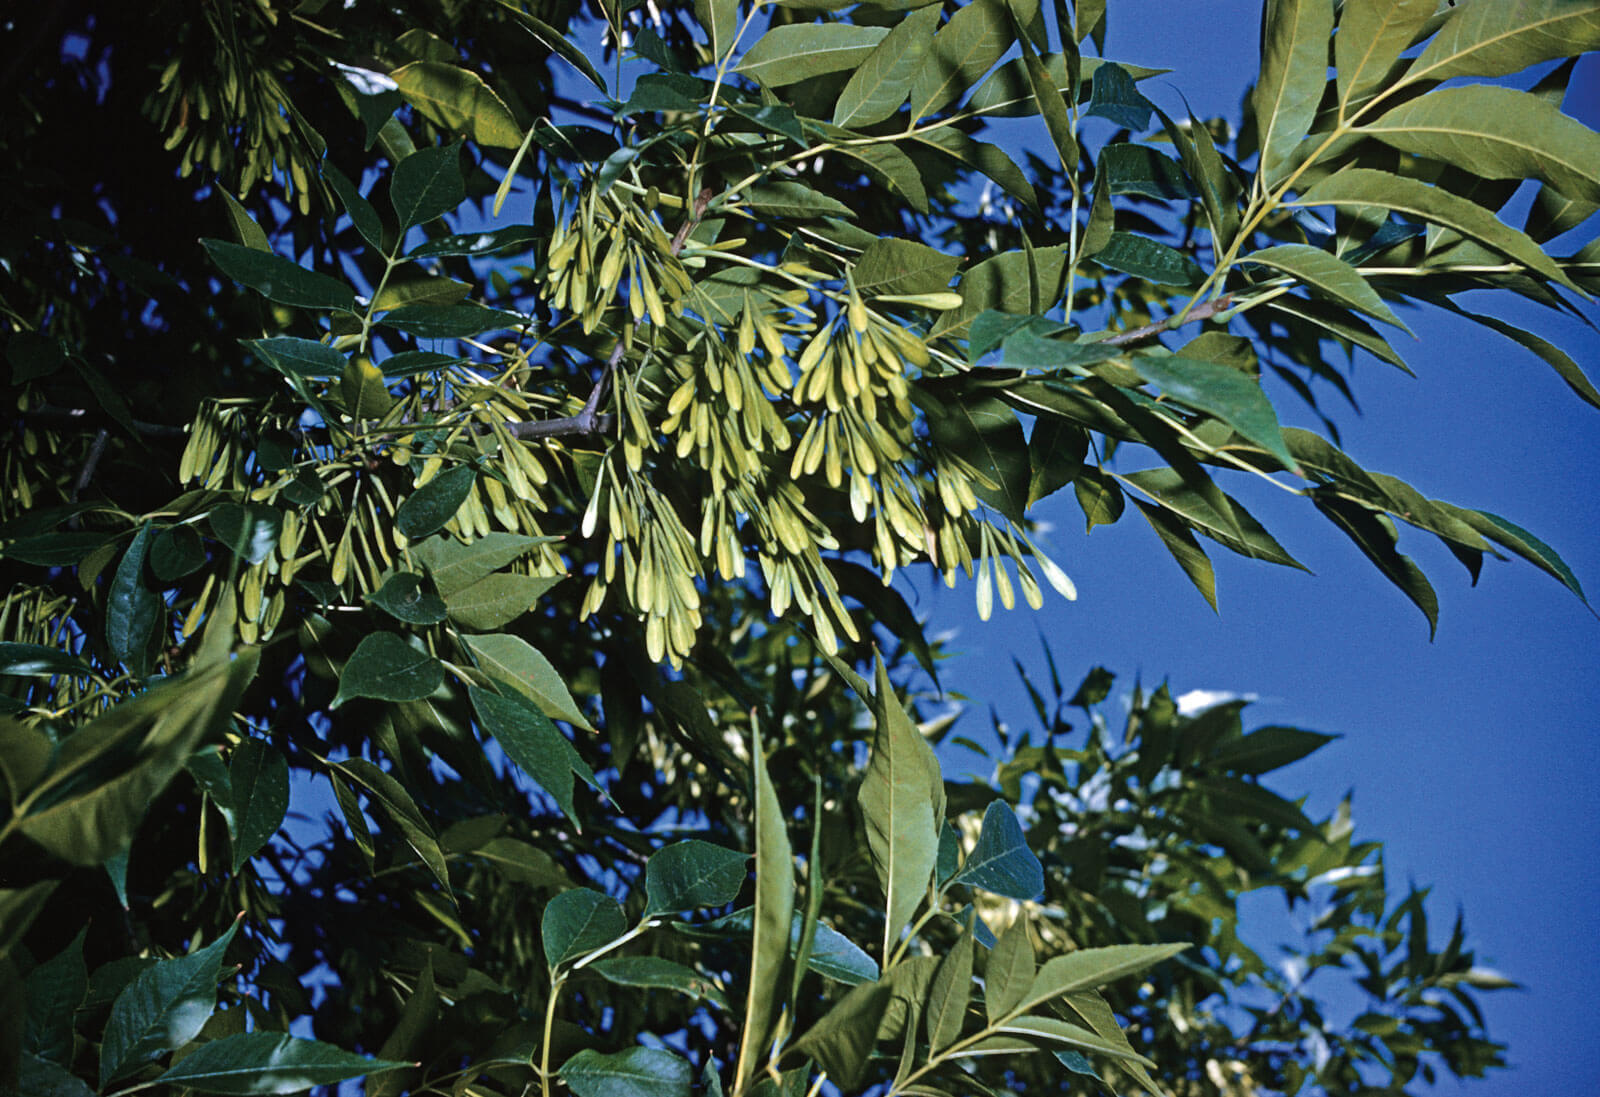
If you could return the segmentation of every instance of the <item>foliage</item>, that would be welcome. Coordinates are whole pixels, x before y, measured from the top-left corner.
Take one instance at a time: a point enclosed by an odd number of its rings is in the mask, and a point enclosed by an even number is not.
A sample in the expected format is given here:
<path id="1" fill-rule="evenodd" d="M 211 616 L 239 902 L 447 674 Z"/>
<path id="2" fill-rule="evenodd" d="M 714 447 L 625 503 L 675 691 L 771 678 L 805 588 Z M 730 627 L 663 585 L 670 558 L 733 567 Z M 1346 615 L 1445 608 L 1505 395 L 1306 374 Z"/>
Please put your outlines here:
<path id="1" fill-rule="evenodd" d="M 1355 841 L 1347 809 L 1318 822 L 1261 779 L 1327 742 L 1297 728 L 1243 729 L 1236 703 L 1183 716 L 1165 690 L 1136 691 L 1120 742 L 1102 713 L 1111 676 L 1037 692 L 1041 741 L 999 734 L 993 784 L 947 781 L 932 745 L 953 734 L 927 693 L 942 653 L 892 583 L 913 565 L 971 579 L 980 612 L 1075 590 L 1029 523 L 1029 507 L 1070 486 L 1091 530 L 1137 508 L 1203 596 L 1217 604 L 1204 539 L 1248 558 L 1300 566 L 1239 497 L 1273 489 L 1304 498 L 1435 623 L 1433 585 L 1399 546 L 1401 523 L 1443 542 L 1475 578 L 1485 555 L 1522 557 L 1583 596 L 1558 554 L 1507 518 L 1436 499 L 1343 453 L 1325 392 L 1348 396 L 1354 351 L 1406 368 L 1384 335 L 1410 304 L 1447 308 L 1523 345 L 1597 407 L 1600 395 L 1567 353 L 1455 299 L 1481 288 L 1574 312 L 1600 282 L 1600 254 L 1553 250 L 1600 205 L 1600 138 L 1559 111 L 1573 56 L 1600 45 L 1597 3 L 1272 0 L 1244 128 L 1161 113 L 1138 89 L 1153 71 L 1102 56 L 1107 4 L 980 0 L 960 6 L 713 0 L 666 8 L 256 0 L 249 4 L 86 12 L 40 5 L 7 72 L 3 306 L 16 439 L 4 457 L 0 879 L 0 1082 L 26 1093 L 296 1092 L 366 1074 L 369 1093 L 814 1093 L 823 1074 L 844 1092 L 1356 1092 L 1500 1065 L 1471 993 L 1507 983 L 1473 964 L 1460 925 L 1435 953 L 1421 891 L 1390 901 L 1376 844 Z M 1239 897 L 1266 887 L 1312 919 L 1289 964 L 1270 964 L 1241 935 Z M 1352 970 L 1369 1008 L 1344 1025 L 1307 980 L 1332 967 Z M 129 151 L 115 169 L 67 152 L 80 145 Z M 1286 428 L 1285 393 L 1322 429 Z M 1514 226 L 1512 193 L 1531 180 L 1536 194 Z"/>

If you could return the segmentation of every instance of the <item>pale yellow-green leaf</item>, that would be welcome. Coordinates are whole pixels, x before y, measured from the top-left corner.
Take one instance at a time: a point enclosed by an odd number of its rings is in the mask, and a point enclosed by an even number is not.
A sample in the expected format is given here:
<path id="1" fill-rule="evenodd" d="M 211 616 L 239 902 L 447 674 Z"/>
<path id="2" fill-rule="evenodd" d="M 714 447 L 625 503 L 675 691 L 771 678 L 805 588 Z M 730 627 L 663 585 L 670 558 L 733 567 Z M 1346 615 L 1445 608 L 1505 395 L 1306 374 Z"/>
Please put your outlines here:
<path id="1" fill-rule="evenodd" d="M 755 782 L 754 797 L 757 875 L 750 980 L 745 1023 L 740 1046 L 736 1092 L 743 1091 L 767 1050 L 781 997 L 776 991 L 788 959 L 795 896 L 793 855 L 783 811 L 767 770 L 758 735 L 752 730 L 752 770 Z"/>
<path id="2" fill-rule="evenodd" d="M 854 72 L 841 93 L 834 112 L 833 123 L 843 126 L 867 126 L 884 120 L 894 114 L 905 100 L 914 80 L 927 60 L 941 11 L 940 5 L 931 4 L 910 14 L 891 30 Z"/>
<path id="3" fill-rule="evenodd" d="M 387 389 L 384 374 L 369 358 L 362 357 L 348 360 L 343 373 L 341 391 L 349 414 L 356 419 L 380 419 L 392 408 L 393 401 Z"/>
<path id="4" fill-rule="evenodd" d="M 694 7 L 696 18 L 706 32 L 710 42 L 713 60 L 720 61 L 732 47 L 738 27 L 738 0 L 695 0 Z"/>
<path id="5" fill-rule="evenodd" d="M 1249 100 L 1258 128 L 1261 157 L 1260 174 L 1269 186 L 1281 177 L 1294 151 L 1310 127 L 1326 83 L 1329 45 L 1333 22 L 1333 0 L 1267 0 L 1260 75 Z"/>
<path id="6" fill-rule="evenodd" d="M 464 134 L 480 145 L 516 150 L 522 142 L 523 133 L 506 104 L 477 74 L 453 64 L 437 61 L 419 61 L 401 67 L 390 74 L 401 92 L 425 117 L 445 130 Z"/>
<path id="7" fill-rule="evenodd" d="M 1567 196 L 1600 203 L 1600 135 L 1539 96 L 1508 88 L 1484 85 L 1441 88 L 1396 107 L 1375 121 L 1362 127 L 1362 131 L 1406 152 L 1456 165 L 1478 176 L 1495 179 L 1539 178 Z"/>
<path id="8" fill-rule="evenodd" d="M 1356 101 L 1377 85 L 1436 9 L 1436 0 L 1345 0 L 1334 45 L 1340 106 Z"/>
<path id="9" fill-rule="evenodd" d="M 1321 295 L 1403 329 L 1405 326 L 1354 267 L 1328 252 L 1304 244 L 1286 244 L 1263 249 L 1244 257 L 1241 262 L 1261 264 L 1289 275 Z"/>
<path id="10" fill-rule="evenodd" d="M 1421 79 L 1439 81 L 1458 76 L 1497 76 L 1510 74 L 1547 60 L 1577 55 L 1600 47 L 1600 0 L 1464 0 L 1404 75 L 1406 84 Z"/>
<path id="11" fill-rule="evenodd" d="M 815 76 L 849 69 L 861 63 L 888 33 L 885 28 L 834 23 L 830 24 L 790 24 L 772 28 L 741 57 L 735 71 L 771 87 L 778 87 Z"/>
<path id="12" fill-rule="evenodd" d="M 1455 230 L 1488 246 L 1549 279 L 1575 289 L 1570 279 L 1532 239 L 1496 218 L 1493 213 L 1472 202 L 1422 182 L 1374 169 L 1346 169 L 1319 182 L 1292 204 L 1299 206 L 1329 205 L 1340 208 L 1374 207 Z"/>
<path id="13" fill-rule="evenodd" d="M 915 121 L 937 110 L 966 91 L 1008 50 L 1014 41 L 1009 14 L 1004 4 L 987 0 L 977 0 L 958 9 L 945 26 L 936 35 L 928 59 L 913 85 L 910 96 L 911 119 Z"/>

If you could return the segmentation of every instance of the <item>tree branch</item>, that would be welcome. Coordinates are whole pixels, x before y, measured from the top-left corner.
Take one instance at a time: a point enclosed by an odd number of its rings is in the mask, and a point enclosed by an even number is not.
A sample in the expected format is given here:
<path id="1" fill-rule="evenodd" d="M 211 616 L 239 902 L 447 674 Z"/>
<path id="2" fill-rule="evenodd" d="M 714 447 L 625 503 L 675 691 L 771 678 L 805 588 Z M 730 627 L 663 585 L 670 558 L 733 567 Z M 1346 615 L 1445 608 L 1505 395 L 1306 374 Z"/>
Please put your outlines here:
<path id="1" fill-rule="evenodd" d="M 1203 320 L 1229 308 L 1233 303 L 1231 294 L 1225 294 L 1213 300 L 1200 304 L 1184 313 L 1112 336 L 1101 341 L 1107 345 L 1124 346 L 1150 341 L 1159 335 L 1187 323 Z"/>

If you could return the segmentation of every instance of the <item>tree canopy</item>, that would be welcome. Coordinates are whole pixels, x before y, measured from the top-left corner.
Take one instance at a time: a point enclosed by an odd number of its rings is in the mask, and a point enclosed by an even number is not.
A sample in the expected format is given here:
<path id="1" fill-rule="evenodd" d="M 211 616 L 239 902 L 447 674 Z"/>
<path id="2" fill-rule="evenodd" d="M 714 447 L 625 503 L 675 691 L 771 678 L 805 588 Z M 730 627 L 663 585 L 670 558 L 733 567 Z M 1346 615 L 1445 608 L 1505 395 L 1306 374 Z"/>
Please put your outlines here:
<path id="1" fill-rule="evenodd" d="M 1037 727 L 974 729 L 938 686 L 943 647 L 893 582 L 907 568 L 971 587 L 981 615 L 1076 592 L 1031 508 L 1068 488 L 1091 530 L 1137 511 L 1203 598 L 1218 604 L 1208 549 L 1300 567 L 1247 505 L 1272 492 L 1302 500 L 1436 625 L 1435 587 L 1400 543 L 1436 539 L 1476 578 L 1487 556 L 1529 563 L 1584 597 L 1558 553 L 1510 517 L 1434 498 L 1343 451 L 1337 426 L 1358 357 L 1407 369 L 1391 340 L 1407 307 L 1450 311 L 1539 356 L 1589 405 L 1600 394 L 1567 352 L 1460 299 L 1478 289 L 1585 317 L 1600 286 L 1600 244 L 1571 242 L 1600 205 L 1600 136 L 1560 109 L 1576 57 L 1600 45 L 1600 4 L 1586 0 L 1268 0 L 1245 125 L 1163 113 L 1139 88 L 1158 71 L 1102 54 L 1115 3 L 698 0 L 692 5 L 363 0 L 184 5 L 38 5 L 7 28 L 0 283 L 11 428 L 0 473 L 0 777 L 0 1085 L 24 1094 L 291 1093 L 365 1076 L 367 1093 L 639 1095 L 857 1093 L 1372 1094 L 1504 1064 L 1475 998 L 1510 981 L 1474 963 L 1461 920 L 1436 948 L 1423 889 L 1390 892 L 1378 843 L 1356 835 L 1348 806 L 1316 819 L 1275 771 L 1326 746 L 1329 735 L 1247 722 L 1242 701 L 1182 711 L 1165 685 L 1115 694 L 1109 670 L 1026 679 Z M 1241 898 L 1271 889 L 1312 927 L 1289 958 L 1268 957 L 1240 921 Z M 987 759 L 991 781 L 948 781 L 936 751 L 961 746 Z M 1346 1021 L 1321 989 L 1342 970 L 1366 1005 Z"/>

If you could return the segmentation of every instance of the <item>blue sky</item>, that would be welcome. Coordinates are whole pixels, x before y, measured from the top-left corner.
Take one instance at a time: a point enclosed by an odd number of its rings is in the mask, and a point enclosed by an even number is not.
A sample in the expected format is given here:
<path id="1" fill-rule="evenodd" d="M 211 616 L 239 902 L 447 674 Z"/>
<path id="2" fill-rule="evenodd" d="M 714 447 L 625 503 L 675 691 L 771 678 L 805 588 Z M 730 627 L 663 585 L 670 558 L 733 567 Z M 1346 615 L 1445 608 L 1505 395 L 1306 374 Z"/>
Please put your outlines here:
<path id="1" fill-rule="evenodd" d="M 1325 814 L 1352 788 L 1358 837 L 1385 839 L 1391 888 L 1433 884 L 1433 932 L 1443 934 L 1459 906 L 1478 957 L 1526 986 L 1483 997 L 1493 1036 L 1508 1045 L 1512 1071 L 1461 1086 L 1445 1080 L 1433 1092 L 1493 1097 L 1587 1093 L 1600 1067 L 1589 1023 L 1591 989 L 1600 979 L 1600 893 L 1592 876 L 1599 861 L 1600 769 L 1600 622 L 1557 582 L 1529 566 L 1489 560 L 1476 590 L 1444 549 L 1418 533 L 1401 541 L 1434 580 L 1441 602 L 1439 635 L 1431 644 L 1423 617 L 1305 502 L 1240 486 L 1233 488 L 1315 576 L 1215 553 L 1220 608 L 1214 615 L 1138 517 L 1086 536 L 1070 493 L 1045 502 L 1038 516 L 1056 526 L 1046 542 L 1080 589 L 1076 604 L 1048 595 L 1047 607 L 976 620 L 971 587 L 914 581 L 934 627 L 957 630 L 945 683 L 1027 727 L 1029 708 L 1007 670 L 1011 653 L 1042 670 L 1036 634 L 1045 633 L 1068 679 L 1099 663 L 1131 680 L 1258 694 L 1246 723 L 1289 723 L 1346 736 L 1317 755 L 1275 776 L 1280 792 L 1309 795 L 1312 815 Z M 1599 451 L 1595 416 L 1542 362 L 1506 341 L 1448 318 L 1414 311 L 1402 316 L 1420 338 L 1395 341 L 1418 377 L 1358 359 L 1353 383 L 1364 414 L 1338 414 L 1345 450 L 1366 466 L 1402 477 L 1429 496 L 1502 513 L 1561 552 L 1592 596 L 1600 594 L 1600 539 L 1591 482 Z M 1162 108 L 1239 119 L 1242 96 L 1257 67 L 1257 0 L 1116 0 L 1105 50 L 1111 58 L 1175 71 L 1141 86 Z M 1600 372 L 1600 336 L 1576 321 L 1480 295 L 1463 303 L 1542 332 L 1594 375 Z M 1580 63 L 1566 110 L 1600 125 L 1600 58 Z M 1274 393 L 1288 422 L 1313 427 L 1287 393 Z"/>

